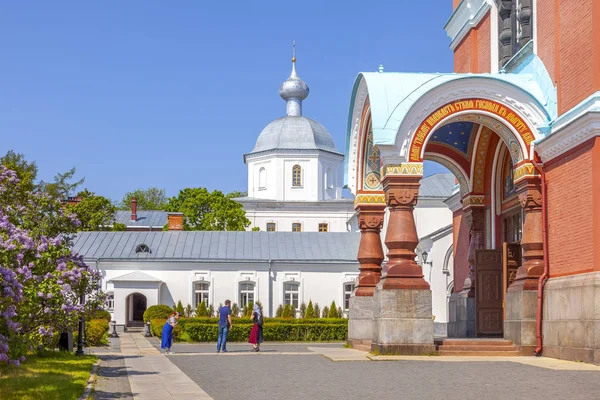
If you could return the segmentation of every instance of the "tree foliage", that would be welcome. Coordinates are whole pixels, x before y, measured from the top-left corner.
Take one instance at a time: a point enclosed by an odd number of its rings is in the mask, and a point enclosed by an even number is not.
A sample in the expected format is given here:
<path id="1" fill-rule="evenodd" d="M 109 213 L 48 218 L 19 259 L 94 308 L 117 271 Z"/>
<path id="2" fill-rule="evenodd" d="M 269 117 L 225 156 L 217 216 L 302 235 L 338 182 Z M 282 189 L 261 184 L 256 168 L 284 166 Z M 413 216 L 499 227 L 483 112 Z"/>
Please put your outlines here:
<path id="1" fill-rule="evenodd" d="M 320 307 L 318 303 L 315 303 L 314 306 L 314 318 L 320 318 L 321 314 L 321 312 Z"/>
<path id="2" fill-rule="evenodd" d="M 312 300 L 310 300 L 305 313 L 304 318 L 313 318 L 315 317 L 315 313 L 313 305 Z"/>
<path id="3" fill-rule="evenodd" d="M 227 197 L 221 192 L 216 190 L 211 192 L 204 188 L 187 188 L 180 191 L 178 196 L 170 198 L 165 208 L 166 211 L 175 212 L 183 212 L 184 216 L 184 230 L 221 231 L 242 231 L 250 225 L 250 221 L 246 218 L 242 205 Z"/>
<path id="4" fill-rule="evenodd" d="M 332 301 L 332 302 L 329 308 L 327 317 L 330 318 L 339 318 L 337 306 L 336 307 L 335 301 Z"/>
<path id="5" fill-rule="evenodd" d="M 76 189 L 78 187 L 84 183 L 85 177 L 75 182 L 70 182 L 74 179 L 76 172 L 76 168 L 72 167 L 69 171 L 55 175 L 53 182 L 47 182 L 41 181 L 39 184 L 39 189 L 47 193 L 51 196 L 57 199 L 64 199 L 70 196 Z"/>
<path id="6" fill-rule="evenodd" d="M 119 205 L 119 209 L 126 210 L 131 208 L 132 199 L 135 198 L 137 203 L 137 208 L 140 210 L 163 210 L 168 202 L 168 198 L 164 189 L 160 188 L 153 187 L 146 189 L 137 189 L 131 192 L 127 192 Z"/>
<path id="7" fill-rule="evenodd" d="M 81 223 L 79 230 L 84 231 L 108 231 L 106 230 L 122 231 L 126 229 L 125 225 L 115 222 L 115 217 L 116 208 L 110 200 L 102 196 L 94 195 L 96 194 L 85 189 L 76 195 L 83 199 L 75 204 L 68 204 L 66 207 L 67 211 L 75 214 Z"/>
<path id="8" fill-rule="evenodd" d="M 104 295 L 99 289 L 100 276 L 97 270 L 87 268 L 82 257 L 72 251 L 72 237 L 79 223 L 74 215 L 64 211 L 60 202 L 48 194 L 36 190 L 30 185 L 22 185 L 16 172 L 0 165 L 0 286 L 4 289 L 0 301 L 0 361 L 7 361 L 18 365 L 27 351 L 39 345 L 54 344 L 59 332 L 75 324 L 79 316 L 101 307 L 104 301 Z M 86 295 L 86 303 L 82 305 L 79 300 L 82 295 Z"/>

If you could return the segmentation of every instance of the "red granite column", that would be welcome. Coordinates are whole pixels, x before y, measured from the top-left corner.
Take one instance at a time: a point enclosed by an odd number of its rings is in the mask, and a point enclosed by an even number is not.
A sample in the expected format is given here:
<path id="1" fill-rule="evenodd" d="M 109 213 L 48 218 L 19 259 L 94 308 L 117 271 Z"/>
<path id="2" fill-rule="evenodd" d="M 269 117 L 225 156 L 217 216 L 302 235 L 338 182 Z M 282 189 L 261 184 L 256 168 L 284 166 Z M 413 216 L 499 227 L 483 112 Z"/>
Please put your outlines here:
<path id="1" fill-rule="evenodd" d="M 361 233 L 361 239 L 357 258 L 360 263 L 360 273 L 357 279 L 357 288 L 354 296 L 373 296 L 375 288 L 381 277 L 381 264 L 384 258 L 380 234 L 383 225 L 385 208 L 385 204 L 364 204 L 357 207 L 359 213 L 358 220 Z"/>
<path id="2" fill-rule="evenodd" d="M 418 239 L 413 211 L 417 202 L 421 176 L 417 175 L 386 175 L 382 180 L 386 201 L 390 214 L 385 240 L 385 244 L 389 250 L 387 255 L 389 260 L 386 265 L 387 273 L 382 280 L 382 289 L 404 289 L 427 290 L 431 287 L 423 278 L 422 268 L 415 261 L 416 256 L 415 251 L 418 244 Z"/>
<path id="3" fill-rule="evenodd" d="M 543 240 L 542 219 L 542 206 L 541 183 L 539 176 L 529 176 L 517 183 L 517 191 L 519 194 L 519 200 L 523 209 L 523 219 L 521 244 L 523 251 L 523 264 L 518 270 L 514 281 L 509 290 L 513 291 L 518 290 L 537 290 L 538 279 L 543 272 L 544 266 Z"/>

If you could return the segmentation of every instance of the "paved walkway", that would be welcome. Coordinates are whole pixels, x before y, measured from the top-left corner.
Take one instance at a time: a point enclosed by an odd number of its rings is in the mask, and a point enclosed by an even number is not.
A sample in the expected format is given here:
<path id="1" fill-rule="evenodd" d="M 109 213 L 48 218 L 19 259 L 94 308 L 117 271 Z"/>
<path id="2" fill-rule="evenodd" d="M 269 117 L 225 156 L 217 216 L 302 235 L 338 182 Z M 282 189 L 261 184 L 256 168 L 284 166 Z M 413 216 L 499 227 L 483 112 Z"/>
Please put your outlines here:
<path id="1" fill-rule="evenodd" d="M 111 345 L 110 350 L 96 348 L 91 351 L 100 357 L 101 361 L 95 392 L 95 399 L 140 399 L 145 400 L 162 399 L 189 399 L 208 400 L 212 398 L 184 373 L 170 361 L 169 357 L 162 354 L 140 333 L 125 333 L 120 334 L 120 339 L 111 339 Z"/>

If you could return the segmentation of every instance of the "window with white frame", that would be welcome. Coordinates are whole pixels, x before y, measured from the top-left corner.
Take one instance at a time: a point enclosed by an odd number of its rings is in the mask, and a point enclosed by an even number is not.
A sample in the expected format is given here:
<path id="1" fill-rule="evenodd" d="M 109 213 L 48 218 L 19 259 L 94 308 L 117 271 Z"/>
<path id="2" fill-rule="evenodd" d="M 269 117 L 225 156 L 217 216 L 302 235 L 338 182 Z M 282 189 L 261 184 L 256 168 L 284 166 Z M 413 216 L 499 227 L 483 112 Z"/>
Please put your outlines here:
<path id="1" fill-rule="evenodd" d="M 266 224 L 266 230 L 269 232 L 275 232 L 276 230 L 276 224 L 274 222 L 270 222 Z"/>
<path id="2" fill-rule="evenodd" d="M 248 306 L 250 303 L 254 303 L 254 292 L 255 284 L 252 282 L 241 282 L 239 285 L 239 291 L 240 299 L 239 304 L 241 308 Z"/>
<path id="3" fill-rule="evenodd" d="M 344 286 L 344 310 L 349 310 L 350 304 L 350 298 L 354 288 L 354 283 L 345 283 Z"/>
<path id="4" fill-rule="evenodd" d="M 114 293 L 112 292 L 108 292 L 106 298 L 106 302 L 105 304 L 108 311 L 113 311 L 114 309 Z"/>
<path id="5" fill-rule="evenodd" d="M 302 169 L 300 165 L 294 165 L 292 169 L 292 186 L 295 187 L 301 187 L 302 185 Z"/>
<path id="6" fill-rule="evenodd" d="M 299 284 L 296 282 L 289 282 L 284 284 L 284 303 L 294 307 L 298 310 L 299 304 Z"/>
<path id="7" fill-rule="evenodd" d="M 261 167 L 259 171 L 259 190 L 265 190 L 267 186 L 266 179 L 266 169 L 263 167 Z"/>
<path id="8" fill-rule="evenodd" d="M 210 286 L 208 282 L 196 282 L 194 285 L 195 300 L 195 304 L 196 308 L 201 302 L 204 302 L 208 307 L 209 301 L 209 288 Z"/>

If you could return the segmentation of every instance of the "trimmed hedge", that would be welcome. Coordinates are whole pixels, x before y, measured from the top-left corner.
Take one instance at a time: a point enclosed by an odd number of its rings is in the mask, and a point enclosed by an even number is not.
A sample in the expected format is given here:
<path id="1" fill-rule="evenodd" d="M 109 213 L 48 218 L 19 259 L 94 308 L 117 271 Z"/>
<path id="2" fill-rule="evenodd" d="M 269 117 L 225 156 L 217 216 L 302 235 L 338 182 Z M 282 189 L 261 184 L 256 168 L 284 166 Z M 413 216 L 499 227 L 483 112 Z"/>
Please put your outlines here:
<path id="1" fill-rule="evenodd" d="M 343 341 L 347 339 L 347 319 L 303 319 L 297 320 L 291 319 L 273 318 L 266 319 L 263 328 L 263 334 L 265 341 Z M 185 319 L 181 318 L 174 332 L 174 339 L 183 339 L 195 342 L 216 342 L 218 337 L 218 318 L 195 318 Z M 253 323 L 247 318 L 234 319 L 233 327 L 228 334 L 228 342 L 247 342 Z M 161 319 L 156 319 L 151 321 L 152 334 L 160 338 L 165 321 Z"/>
<path id="2" fill-rule="evenodd" d="M 148 307 L 143 314 L 143 319 L 145 323 L 149 320 L 157 319 L 161 318 L 165 320 L 173 313 L 173 309 L 166 305 L 153 305 L 155 306 Z"/>

